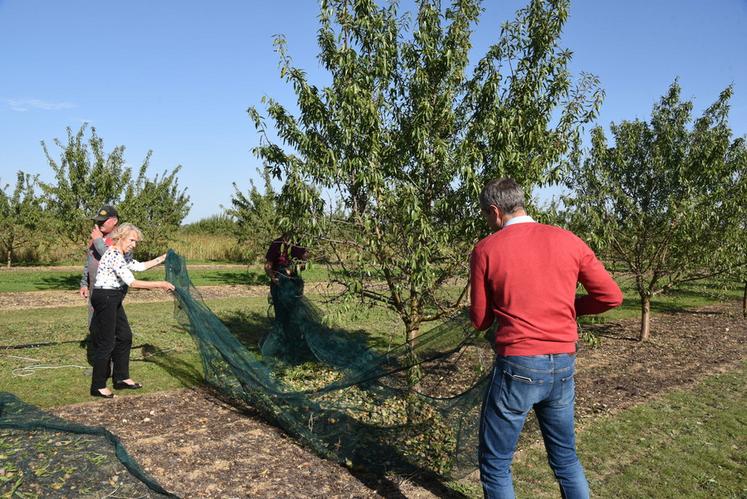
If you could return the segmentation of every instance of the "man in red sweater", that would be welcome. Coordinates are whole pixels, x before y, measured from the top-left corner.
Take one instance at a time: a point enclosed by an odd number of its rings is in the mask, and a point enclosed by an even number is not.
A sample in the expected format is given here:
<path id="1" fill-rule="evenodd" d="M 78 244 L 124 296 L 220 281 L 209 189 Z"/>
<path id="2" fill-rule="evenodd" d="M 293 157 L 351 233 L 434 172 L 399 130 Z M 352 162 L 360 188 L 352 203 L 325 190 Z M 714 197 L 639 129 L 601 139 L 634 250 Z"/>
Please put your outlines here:
<path id="1" fill-rule="evenodd" d="M 574 417 L 575 386 L 574 378 L 576 342 L 578 338 L 576 316 L 600 313 L 622 304 L 622 292 L 590 248 L 574 234 L 561 228 L 537 223 L 524 211 L 524 192 L 513 179 L 503 178 L 488 183 L 480 194 L 481 211 L 493 233 L 477 243 L 471 257 L 471 319 L 476 329 L 485 330 L 495 323 L 494 347 L 497 355 L 491 381 L 483 405 L 480 433 L 480 472 L 485 496 L 491 498 L 514 498 L 511 463 L 519 435 L 529 410 L 534 409 L 543 435 L 550 465 L 559 483 L 562 498 L 588 498 L 588 485 L 575 448 Z M 576 297 L 577 283 L 581 283 L 588 294 Z"/>

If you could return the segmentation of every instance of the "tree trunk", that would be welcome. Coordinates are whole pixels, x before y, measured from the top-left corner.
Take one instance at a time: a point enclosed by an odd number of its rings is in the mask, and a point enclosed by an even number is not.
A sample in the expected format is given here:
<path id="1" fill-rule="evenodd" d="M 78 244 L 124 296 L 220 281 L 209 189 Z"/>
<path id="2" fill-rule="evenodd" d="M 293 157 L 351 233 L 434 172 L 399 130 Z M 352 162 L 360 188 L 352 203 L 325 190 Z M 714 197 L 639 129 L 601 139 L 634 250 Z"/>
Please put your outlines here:
<path id="1" fill-rule="evenodd" d="M 7 268 L 9 269 L 11 268 L 12 254 L 12 250 L 8 250 L 7 253 Z"/>
<path id="2" fill-rule="evenodd" d="M 651 299 L 649 295 L 641 295 L 641 315 L 640 332 L 639 341 L 648 341 L 650 334 L 650 311 Z"/>
<path id="3" fill-rule="evenodd" d="M 745 281 L 744 286 L 743 301 L 742 299 L 743 316 L 745 318 L 747 318 L 747 281 Z"/>
<path id="4" fill-rule="evenodd" d="M 415 325 L 410 324 L 407 328 L 406 335 L 408 346 L 408 362 L 411 366 L 408 372 L 408 383 L 411 388 L 416 387 L 420 380 L 421 376 L 421 372 L 419 366 L 419 359 L 415 351 L 419 334 L 419 324 Z"/>
<path id="5" fill-rule="evenodd" d="M 415 346 L 417 338 L 419 335 L 419 324 L 417 325 L 412 325 L 407 328 L 406 335 L 406 339 L 408 343 L 413 347 Z"/>
<path id="6" fill-rule="evenodd" d="M 406 334 L 408 345 L 408 357 L 407 361 L 410 366 L 407 372 L 407 380 L 409 391 L 406 397 L 406 411 L 408 423 L 415 423 L 421 420 L 421 409 L 420 411 L 421 402 L 416 392 L 422 377 L 422 373 L 419 364 L 419 359 L 415 350 L 419 333 L 419 325 L 408 324 Z"/>

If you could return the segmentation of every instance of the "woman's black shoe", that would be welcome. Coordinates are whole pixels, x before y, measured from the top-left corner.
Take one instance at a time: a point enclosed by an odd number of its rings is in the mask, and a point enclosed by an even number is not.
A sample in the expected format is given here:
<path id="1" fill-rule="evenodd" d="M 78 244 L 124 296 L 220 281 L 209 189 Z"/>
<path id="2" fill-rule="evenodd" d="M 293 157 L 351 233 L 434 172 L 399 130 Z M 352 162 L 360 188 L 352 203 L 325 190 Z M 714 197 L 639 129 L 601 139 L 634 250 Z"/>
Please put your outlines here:
<path id="1" fill-rule="evenodd" d="M 114 394 L 113 393 L 107 394 L 103 393 L 98 389 L 91 389 L 90 391 L 90 395 L 92 396 L 106 398 L 113 398 Z"/>
<path id="2" fill-rule="evenodd" d="M 136 383 L 130 384 L 123 381 L 115 381 L 112 386 L 116 389 L 139 389 L 143 387 L 144 386 L 140 383 Z"/>

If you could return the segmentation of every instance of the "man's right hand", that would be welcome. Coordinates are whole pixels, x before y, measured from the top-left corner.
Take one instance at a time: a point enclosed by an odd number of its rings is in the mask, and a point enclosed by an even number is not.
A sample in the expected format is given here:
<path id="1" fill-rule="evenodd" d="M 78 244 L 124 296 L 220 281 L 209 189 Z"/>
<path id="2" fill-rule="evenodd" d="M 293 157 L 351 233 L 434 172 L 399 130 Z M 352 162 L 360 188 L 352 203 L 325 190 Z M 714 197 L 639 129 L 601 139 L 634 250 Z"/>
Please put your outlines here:
<path id="1" fill-rule="evenodd" d="M 94 240 L 103 237 L 103 233 L 100 228 L 97 224 L 94 224 L 94 226 L 91 232 L 91 239 Z"/>
<path id="2" fill-rule="evenodd" d="M 87 299 L 88 299 L 89 295 L 89 291 L 88 287 L 84 286 L 80 288 L 79 293 L 82 298 Z"/>

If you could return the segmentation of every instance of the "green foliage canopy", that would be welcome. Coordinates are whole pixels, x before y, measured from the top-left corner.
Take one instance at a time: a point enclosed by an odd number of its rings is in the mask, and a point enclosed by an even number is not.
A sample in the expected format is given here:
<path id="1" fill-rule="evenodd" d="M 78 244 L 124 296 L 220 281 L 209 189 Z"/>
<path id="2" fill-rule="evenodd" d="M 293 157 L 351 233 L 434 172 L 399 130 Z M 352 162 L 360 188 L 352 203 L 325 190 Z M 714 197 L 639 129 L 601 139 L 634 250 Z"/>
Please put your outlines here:
<path id="1" fill-rule="evenodd" d="M 603 95 L 594 76 L 584 75 L 575 83 L 567 67 L 572 53 L 559 47 L 558 40 L 568 15 L 568 0 L 533 0 L 502 28 L 498 40 L 470 67 L 470 40 L 481 10 L 478 0 L 455 0 L 445 9 L 438 0 L 419 0 L 414 19 L 400 15 L 396 1 L 382 7 L 373 0 L 324 0 L 321 5 L 318 39 L 320 64 L 331 74 L 331 84 L 321 88 L 309 82 L 305 73 L 292 65 L 283 37 L 276 38 L 281 77 L 293 86 L 299 111 L 297 117 L 273 98 L 265 98 L 267 117 L 254 108 L 248 110 L 263 140 L 254 151 L 284 183 L 279 199 L 284 224 L 297 226 L 306 237 L 330 246 L 333 253 L 355 255 L 341 260 L 344 266 L 335 278 L 346 285 L 347 294 L 379 300 L 396 309 L 405 325 L 408 339 L 416 338 L 421 323 L 450 313 L 460 301 L 442 289 L 456 277 L 466 278 L 468 254 L 478 235 L 485 233 L 476 198 L 487 179 L 508 175 L 522 183 L 527 190 L 557 181 L 579 153 L 581 127 L 594 118 Z M 324 208 L 342 203 L 342 216 L 325 216 Z M 272 141 L 266 119 L 270 121 L 283 145 Z"/>
<path id="2" fill-rule="evenodd" d="M 186 190 L 180 190 L 177 175 L 180 165 L 170 172 L 166 171 L 150 179 L 146 175 L 151 153 L 150 151 L 140 168 L 137 178 L 128 184 L 119 203 L 120 216 L 124 220 L 135 224 L 143 230 L 145 241 L 140 251 L 153 255 L 166 251 L 169 241 L 180 226 L 182 221 L 188 213 L 191 205 Z"/>
<path id="3" fill-rule="evenodd" d="M 169 237 L 180 225 L 190 208 L 189 197 L 184 190 L 179 189 L 177 176 L 180 166 L 151 178 L 146 175 L 152 153 L 148 152 L 135 178 L 124 157 L 125 146 L 117 146 L 107 154 L 104 148 L 103 139 L 97 135 L 95 128 L 90 128 L 90 136 L 86 139 L 87 125 L 84 125 L 75 133 L 68 127 L 66 143 L 56 138 L 53 143 L 61 149 L 59 161 L 53 158 L 46 144 L 42 141 L 42 146 L 55 178 L 54 182 L 40 184 L 47 200 L 48 211 L 61 232 L 72 241 L 82 246 L 89 237 L 91 228 L 90 216 L 104 204 L 116 205 L 122 221 L 133 223 L 143 229 L 146 245 L 139 251 L 154 254 L 165 249 Z"/>
<path id="4" fill-rule="evenodd" d="M 0 189 L 0 250 L 9 268 L 15 258 L 15 253 L 19 248 L 38 245 L 43 238 L 44 217 L 42 201 L 35 191 L 38 183 L 38 177 L 18 171 L 15 187 L 12 192 L 8 192 L 9 184 Z"/>
<path id="5" fill-rule="evenodd" d="M 114 203 L 131 179 L 131 169 L 125 166 L 124 146 L 115 147 L 108 155 L 105 151 L 103 141 L 97 134 L 95 128 L 91 128 L 90 137 L 86 140 L 85 133 L 88 126 L 84 125 L 74 134 L 71 128 L 67 127 L 67 142 L 54 138 L 54 144 L 61 149 L 59 161 L 53 159 L 46 143 L 42 140 L 42 146 L 49 165 L 54 174 L 54 182 L 39 184 L 48 200 L 50 214 L 54 217 L 61 232 L 72 241 L 82 244 L 88 239 L 91 228 L 90 216 L 98 210 L 103 204 Z"/>
<path id="6" fill-rule="evenodd" d="M 251 179 L 249 193 L 242 192 L 236 183 L 233 184 L 234 190 L 231 200 L 231 207 L 226 209 L 226 213 L 236 221 L 238 241 L 245 250 L 247 257 L 254 262 L 264 258 L 267 249 L 270 243 L 280 235 L 280 215 L 278 211 L 277 196 L 272 186 L 270 172 L 266 169 L 261 172 L 264 185 L 264 193 L 260 191 Z"/>
<path id="7" fill-rule="evenodd" d="M 747 145 L 744 137 L 734 139 L 728 123 L 729 103 L 733 88 L 727 87 L 715 102 L 690 127 L 693 102 L 681 100 L 681 89 L 676 80 L 654 108 L 650 122 L 635 120 L 610 125 L 615 145 L 609 145 L 602 128 L 593 129 L 591 153 L 568 180 L 575 197 L 565 200 L 574 212 L 576 230 L 584 234 L 597 249 L 620 264 L 633 276 L 642 304 L 641 339 L 649 336 L 650 298 L 679 284 L 727 273 L 747 263 L 747 242 L 744 236 L 745 211 L 747 207 Z"/>

